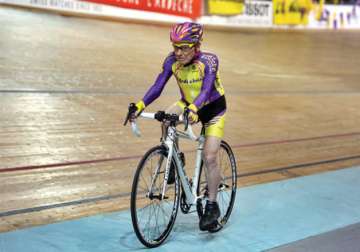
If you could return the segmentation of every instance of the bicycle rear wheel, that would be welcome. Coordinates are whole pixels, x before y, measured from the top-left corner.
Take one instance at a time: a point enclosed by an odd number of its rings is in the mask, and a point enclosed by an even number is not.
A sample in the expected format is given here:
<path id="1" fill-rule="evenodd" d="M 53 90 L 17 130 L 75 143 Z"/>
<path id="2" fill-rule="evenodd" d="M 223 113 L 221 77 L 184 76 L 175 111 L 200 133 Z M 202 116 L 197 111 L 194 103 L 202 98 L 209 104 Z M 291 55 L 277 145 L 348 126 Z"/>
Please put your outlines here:
<path id="1" fill-rule="evenodd" d="M 167 158 L 167 149 L 162 146 L 158 146 L 151 149 L 144 155 L 137 168 L 133 182 L 131 196 L 131 213 L 133 228 L 139 240 L 146 246 L 151 248 L 159 246 L 163 243 L 170 233 L 176 218 L 180 199 L 180 188 L 178 176 L 175 176 L 175 182 L 171 184 L 166 184 L 165 194 L 162 195 L 163 190 L 165 173 Z"/>
<path id="2" fill-rule="evenodd" d="M 231 148 L 225 141 L 222 141 L 220 147 L 218 158 L 220 171 L 222 178 L 219 187 L 217 197 L 217 202 L 218 202 L 221 214 L 219 218 L 219 225 L 214 229 L 208 231 L 212 232 L 216 232 L 223 228 L 223 227 L 227 222 L 231 214 L 235 200 L 237 184 L 237 171 L 235 158 Z M 200 219 L 203 214 L 203 210 L 205 206 L 205 200 L 208 196 L 206 172 L 203 161 L 202 161 L 200 172 L 200 178 L 197 189 L 198 195 L 204 195 L 203 200 L 198 200 L 197 205 L 197 211 Z"/>

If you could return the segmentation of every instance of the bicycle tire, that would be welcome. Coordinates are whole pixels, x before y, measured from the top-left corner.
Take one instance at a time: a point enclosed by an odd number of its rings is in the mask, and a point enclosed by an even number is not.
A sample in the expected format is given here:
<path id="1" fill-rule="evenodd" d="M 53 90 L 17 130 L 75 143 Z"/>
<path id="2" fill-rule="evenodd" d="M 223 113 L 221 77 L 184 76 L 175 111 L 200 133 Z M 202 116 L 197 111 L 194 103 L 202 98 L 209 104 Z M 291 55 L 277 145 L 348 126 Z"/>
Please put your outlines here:
<path id="1" fill-rule="evenodd" d="M 221 141 L 219 153 L 219 166 L 221 171 L 222 177 L 219 187 L 217 198 L 221 214 L 219 218 L 219 225 L 215 228 L 208 231 L 210 232 L 216 232 L 221 230 L 228 221 L 232 211 L 234 204 L 236 195 L 237 181 L 237 169 L 235 157 L 231 148 L 229 144 L 225 141 Z M 199 180 L 197 187 L 197 191 L 198 195 L 203 194 L 203 200 L 198 200 L 197 205 L 197 212 L 200 219 L 203 214 L 205 204 L 205 200 L 207 197 L 207 185 L 206 178 L 204 170 L 204 162 L 202 161 L 200 169 L 200 173 Z"/>
<path id="2" fill-rule="evenodd" d="M 180 196 L 180 188 L 179 179 L 176 173 L 174 183 L 166 186 L 166 194 L 163 200 L 161 196 L 167 158 L 167 149 L 163 146 L 156 146 L 151 149 L 144 155 L 139 164 L 135 173 L 132 186 L 131 197 L 131 212 L 132 224 L 136 235 L 142 244 L 150 248 L 156 247 L 162 244 L 166 239 L 170 233 L 175 222 L 179 206 Z M 154 181 L 152 189 L 150 188 L 153 178 Z M 171 161 L 176 165 L 174 160 Z M 157 172 L 157 167 L 159 168 Z"/>

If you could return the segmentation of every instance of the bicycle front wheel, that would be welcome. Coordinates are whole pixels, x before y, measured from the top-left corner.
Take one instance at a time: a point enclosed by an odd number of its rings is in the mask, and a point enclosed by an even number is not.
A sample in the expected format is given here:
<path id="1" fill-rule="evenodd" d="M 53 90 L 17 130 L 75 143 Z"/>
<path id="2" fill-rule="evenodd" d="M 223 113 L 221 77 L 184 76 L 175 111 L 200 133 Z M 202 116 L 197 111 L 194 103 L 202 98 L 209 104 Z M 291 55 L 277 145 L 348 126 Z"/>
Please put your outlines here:
<path id="1" fill-rule="evenodd" d="M 176 174 L 174 183 L 168 184 L 164 183 L 166 165 L 168 157 L 166 148 L 162 146 L 158 146 L 151 149 L 144 155 L 137 168 L 133 182 L 131 196 L 131 213 L 133 228 L 139 240 L 146 246 L 151 248 L 156 247 L 163 243 L 170 233 L 176 218 L 180 197 L 180 188 L 178 176 Z M 175 167 L 175 161 L 173 160 L 173 164 Z M 165 192 L 163 195 L 164 187 L 165 185 Z"/>
<path id="2" fill-rule="evenodd" d="M 220 230 L 227 222 L 229 218 L 232 211 L 235 200 L 237 184 L 237 171 L 235 158 L 231 148 L 225 141 L 222 141 L 220 147 L 218 154 L 218 163 L 221 175 L 221 179 L 217 195 L 217 201 L 219 205 L 221 215 L 219 219 L 219 224 L 217 228 L 209 231 L 212 232 L 216 232 Z M 198 195 L 204 195 L 203 200 L 199 200 L 197 203 L 197 211 L 200 219 L 201 218 L 205 204 L 205 200 L 208 196 L 208 192 L 206 170 L 204 166 L 204 162 L 202 162 L 200 172 L 200 177 L 197 189 Z"/>

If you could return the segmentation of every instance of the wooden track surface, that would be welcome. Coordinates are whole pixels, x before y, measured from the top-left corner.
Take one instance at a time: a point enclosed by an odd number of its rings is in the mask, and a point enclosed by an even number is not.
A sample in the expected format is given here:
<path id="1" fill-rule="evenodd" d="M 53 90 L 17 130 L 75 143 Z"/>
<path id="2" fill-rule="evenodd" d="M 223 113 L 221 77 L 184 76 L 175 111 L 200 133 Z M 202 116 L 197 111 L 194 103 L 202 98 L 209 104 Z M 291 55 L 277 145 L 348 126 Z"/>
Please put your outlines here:
<path id="1" fill-rule="evenodd" d="M 159 143 L 160 129 L 156 122 L 139 122 L 144 138 L 136 138 L 122 124 L 128 103 L 140 99 L 161 69 L 162 62 L 171 49 L 168 39 L 168 27 L 161 27 L 81 19 L 0 7 L 0 174 L 0 232 L 111 211 L 128 208 L 131 182 L 137 163 L 146 150 Z M 221 74 L 229 107 L 226 126 L 226 139 L 233 147 L 237 159 L 240 187 L 337 169 L 360 164 L 360 78 L 359 67 L 360 32 L 253 32 L 249 31 L 225 32 L 205 30 L 203 50 L 214 52 L 219 56 Z M 148 110 L 155 111 L 168 106 L 179 98 L 178 89 L 172 78 L 160 98 Z M 183 147 L 187 156 L 187 166 L 190 170 L 194 154 L 192 145 L 184 142 Z"/>

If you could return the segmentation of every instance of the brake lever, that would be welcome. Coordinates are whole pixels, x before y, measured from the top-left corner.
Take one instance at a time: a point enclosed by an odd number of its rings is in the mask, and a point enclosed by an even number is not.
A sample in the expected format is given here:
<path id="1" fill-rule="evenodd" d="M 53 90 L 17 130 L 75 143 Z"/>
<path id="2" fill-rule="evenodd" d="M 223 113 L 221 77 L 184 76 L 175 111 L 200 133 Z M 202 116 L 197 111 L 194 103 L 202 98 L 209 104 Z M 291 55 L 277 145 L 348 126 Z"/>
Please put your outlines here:
<path id="1" fill-rule="evenodd" d="M 128 109 L 128 111 L 125 121 L 123 125 L 124 125 L 125 127 L 128 122 L 132 114 L 136 112 L 137 111 L 137 107 L 136 107 L 135 103 L 130 103 Z"/>

